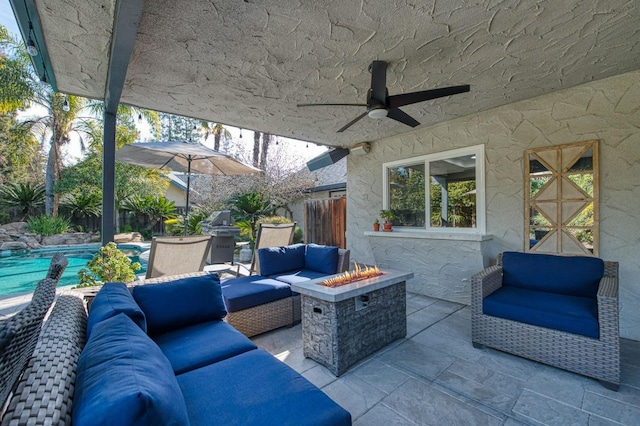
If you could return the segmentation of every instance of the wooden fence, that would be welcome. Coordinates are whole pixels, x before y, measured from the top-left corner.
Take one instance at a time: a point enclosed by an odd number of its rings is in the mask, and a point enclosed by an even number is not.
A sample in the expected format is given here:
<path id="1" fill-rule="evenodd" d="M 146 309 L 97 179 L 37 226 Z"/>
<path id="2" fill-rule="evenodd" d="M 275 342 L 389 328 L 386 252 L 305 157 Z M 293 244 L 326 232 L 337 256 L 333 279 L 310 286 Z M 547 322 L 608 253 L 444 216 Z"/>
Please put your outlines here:
<path id="1" fill-rule="evenodd" d="M 336 246 L 346 249 L 346 198 L 329 198 L 331 199 L 307 200 L 305 203 L 304 213 L 305 223 L 304 235 L 306 243 L 312 243 Z"/>

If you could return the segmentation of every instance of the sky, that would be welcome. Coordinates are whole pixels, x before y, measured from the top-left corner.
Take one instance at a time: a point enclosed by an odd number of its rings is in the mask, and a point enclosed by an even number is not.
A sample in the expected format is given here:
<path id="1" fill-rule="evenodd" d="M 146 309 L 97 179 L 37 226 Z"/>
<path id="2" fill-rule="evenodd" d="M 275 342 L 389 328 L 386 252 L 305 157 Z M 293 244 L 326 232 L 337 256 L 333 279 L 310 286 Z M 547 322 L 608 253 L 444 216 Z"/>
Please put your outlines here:
<path id="1" fill-rule="evenodd" d="M 326 151 L 327 147 L 317 146 L 314 144 L 287 138 L 279 138 L 284 148 L 295 160 L 300 162 L 302 168 L 307 161 Z M 19 29 L 14 17 L 12 9 L 9 0 L 0 0 L 0 24 L 5 26 L 11 34 L 21 37 Z M 253 146 L 253 132 L 245 129 L 242 132 L 242 138 L 240 138 L 240 129 L 230 126 L 224 126 L 232 133 L 232 139 L 244 145 L 246 144 L 248 149 Z M 72 164 L 82 157 L 78 135 L 71 135 L 71 141 L 68 148 L 66 162 Z M 142 124 L 138 124 L 138 129 L 141 141 L 151 140 L 151 134 L 148 127 Z M 23 113 L 22 116 L 26 117 L 38 115 L 38 110 L 31 109 Z M 214 144 L 211 136 L 204 144 L 210 147 Z"/>

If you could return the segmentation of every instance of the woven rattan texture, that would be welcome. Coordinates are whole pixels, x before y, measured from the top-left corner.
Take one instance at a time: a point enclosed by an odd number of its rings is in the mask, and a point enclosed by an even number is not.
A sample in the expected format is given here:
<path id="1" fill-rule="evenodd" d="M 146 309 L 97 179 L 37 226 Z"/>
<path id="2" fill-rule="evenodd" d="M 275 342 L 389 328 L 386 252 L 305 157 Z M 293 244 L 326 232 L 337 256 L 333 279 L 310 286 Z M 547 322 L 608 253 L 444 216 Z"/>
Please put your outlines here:
<path id="1" fill-rule="evenodd" d="M 38 285 L 30 303 L 15 315 L 3 321 L 0 325 L 0 340 L 4 340 L 4 347 L 0 356 L 0 401 L 5 401 L 28 361 L 35 347 L 39 335 L 43 320 L 55 297 L 56 280 L 44 279 Z"/>
<path id="2" fill-rule="evenodd" d="M 17 313 L 0 323 L 0 340 L 2 348 L 0 355 L 0 402 L 4 405 L 34 352 L 42 327 L 42 323 L 54 300 L 57 282 L 67 265 L 67 258 L 61 255 L 55 255 L 52 259 L 47 277 L 38 283 L 29 304 Z"/>
<path id="3" fill-rule="evenodd" d="M 597 379 L 605 383 L 608 387 L 614 388 L 620 383 L 619 324 L 618 295 L 618 262 L 605 262 L 605 275 L 601 281 L 597 296 L 598 304 L 599 340 L 584 336 L 541 327 L 490 316 L 483 314 L 482 305 L 484 298 L 501 287 L 502 271 L 499 256 L 498 265 L 486 269 L 473 276 L 471 281 L 472 291 L 472 341 L 476 344 L 484 345 L 530 359 Z"/>
<path id="4" fill-rule="evenodd" d="M 281 327 L 294 325 L 295 321 L 294 308 L 297 304 L 297 312 L 298 322 L 300 319 L 300 296 L 298 295 L 293 297 L 289 297 L 249 308 L 240 311 L 228 313 L 224 320 L 246 336 L 251 337 Z"/>
<path id="5" fill-rule="evenodd" d="M 82 293 L 67 292 L 59 296 L 50 314 L 44 325 L 34 352 L 22 377 L 18 384 L 2 422 L 2 426 L 33 425 L 67 425 L 71 423 L 71 412 L 78 359 L 85 343 L 87 315 Z"/>

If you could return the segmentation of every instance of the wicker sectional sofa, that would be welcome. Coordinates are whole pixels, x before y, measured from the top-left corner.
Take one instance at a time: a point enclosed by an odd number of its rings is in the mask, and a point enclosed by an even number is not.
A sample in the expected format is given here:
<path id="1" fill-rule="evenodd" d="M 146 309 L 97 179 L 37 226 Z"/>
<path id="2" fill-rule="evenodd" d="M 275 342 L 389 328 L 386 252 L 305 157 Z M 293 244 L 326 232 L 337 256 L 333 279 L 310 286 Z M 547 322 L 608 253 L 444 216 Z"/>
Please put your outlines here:
<path id="1" fill-rule="evenodd" d="M 222 282 L 222 290 L 228 314 L 225 320 L 235 328 L 249 337 L 282 327 L 292 325 L 301 321 L 301 308 L 300 295 L 290 290 L 291 284 L 343 272 L 349 269 L 350 251 L 331 246 L 295 244 L 287 246 L 263 248 L 258 250 L 260 269 L 258 275 L 228 279 Z"/>
<path id="2" fill-rule="evenodd" d="M 2 420 L 2 425 L 45 424 L 104 425 L 108 424 L 179 425 L 241 424 L 246 425 L 351 425 L 350 414 L 302 376 L 268 353 L 256 347 L 254 343 L 222 320 L 226 313 L 217 273 L 183 278 L 175 277 L 128 287 L 121 283 L 107 283 L 93 299 L 88 317 L 83 293 L 69 291 L 59 296 L 45 324 L 32 362 L 20 381 Z"/>
<path id="3" fill-rule="evenodd" d="M 595 257 L 550 255 L 527 253 L 505 252 L 499 256 L 497 265 L 488 268 L 472 277 L 472 342 L 475 347 L 487 346 L 597 379 L 607 388 L 617 391 L 620 381 L 619 326 L 618 297 L 618 262 L 605 262 Z"/>

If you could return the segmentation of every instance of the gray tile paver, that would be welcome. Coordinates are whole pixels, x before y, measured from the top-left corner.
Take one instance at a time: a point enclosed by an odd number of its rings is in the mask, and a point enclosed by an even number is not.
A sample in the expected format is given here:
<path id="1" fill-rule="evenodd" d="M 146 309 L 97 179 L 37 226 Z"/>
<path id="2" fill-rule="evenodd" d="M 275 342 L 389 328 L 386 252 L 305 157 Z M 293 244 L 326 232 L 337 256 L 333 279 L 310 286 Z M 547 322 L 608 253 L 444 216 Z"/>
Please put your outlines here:
<path id="1" fill-rule="evenodd" d="M 579 409 L 540 394 L 524 389 L 512 411 L 515 416 L 544 425 L 565 426 L 576 426 L 588 424 L 589 414 Z"/>
<path id="2" fill-rule="evenodd" d="M 618 393 L 603 387 L 595 380 L 488 348 L 478 349 L 472 347 L 469 337 L 470 323 L 470 308 L 410 293 L 407 304 L 409 334 L 408 338 L 396 342 L 355 365 L 338 379 L 326 369 L 302 355 L 300 325 L 271 332 L 253 339 L 260 347 L 265 348 L 320 387 L 328 395 L 351 412 L 355 426 L 398 425 L 470 425 L 477 424 L 513 426 L 524 425 L 640 425 L 640 343 L 621 339 L 622 384 Z"/>
<path id="3" fill-rule="evenodd" d="M 377 404 L 370 410 L 357 419 L 353 424 L 355 426 L 415 426 L 415 423 L 403 417 L 399 414 L 383 404 Z"/>

